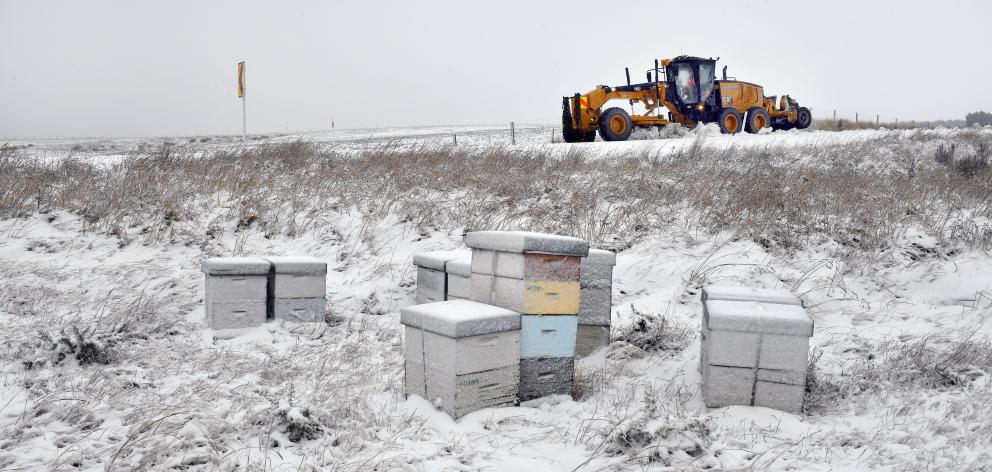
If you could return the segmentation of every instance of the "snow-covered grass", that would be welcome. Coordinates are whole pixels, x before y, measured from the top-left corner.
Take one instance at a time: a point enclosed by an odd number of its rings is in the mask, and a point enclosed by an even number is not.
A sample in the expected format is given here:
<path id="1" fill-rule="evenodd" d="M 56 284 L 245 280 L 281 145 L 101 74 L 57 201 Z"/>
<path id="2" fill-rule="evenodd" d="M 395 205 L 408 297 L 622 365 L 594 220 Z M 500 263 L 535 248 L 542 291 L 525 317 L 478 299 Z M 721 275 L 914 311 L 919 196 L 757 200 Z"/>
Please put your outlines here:
<path id="1" fill-rule="evenodd" d="M 473 129 L 456 147 L 440 140 L 449 132 L 383 132 L 389 140 L 332 139 L 325 135 L 277 137 L 248 145 L 201 143 L 133 149 L 110 156 L 71 150 L 54 158 L 21 146 L 0 148 L 0 463 L 0 470 L 629 470 L 704 469 L 843 470 L 978 470 L 992 466 L 992 350 L 988 320 L 992 313 L 992 172 L 980 165 L 956 166 L 961 159 L 987 160 L 992 130 L 810 132 L 728 137 L 698 130 L 655 141 L 553 145 L 534 137 L 515 147 L 504 144 L 502 130 Z M 574 235 L 620 251 L 615 276 L 613 345 L 577 363 L 575 396 L 535 400 L 513 408 L 483 410 L 454 421 L 422 399 L 402 397 L 402 342 L 397 309 L 413 302 L 412 253 L 458 247 L 465 230 L 525 229 Z M 708 281 L 788 288 L 804 298 L 816 324 L 806 415 L 798 416 L 750 406 L 705 410 L 698 395 L 699 288 Z M 327 324 L 272 323 L 230 340 L 215 339 L 203 325 L 201 258 L 229 254 L 309 254 L 329 261 Z"/>

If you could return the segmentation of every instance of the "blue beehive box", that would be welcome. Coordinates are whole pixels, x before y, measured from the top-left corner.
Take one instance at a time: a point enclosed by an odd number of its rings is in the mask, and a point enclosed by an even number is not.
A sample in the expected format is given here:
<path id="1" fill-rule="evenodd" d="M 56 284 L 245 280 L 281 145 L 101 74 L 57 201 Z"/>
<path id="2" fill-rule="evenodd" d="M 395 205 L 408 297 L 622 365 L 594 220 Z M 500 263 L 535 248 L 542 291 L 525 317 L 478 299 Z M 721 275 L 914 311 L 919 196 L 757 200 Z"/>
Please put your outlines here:
<path id="1" fill-rule="evenodd" d="M 574 358 L 578 316 L 548 315 L 522 315 L 521 322 L 520 359 L 539 358 Z"/>

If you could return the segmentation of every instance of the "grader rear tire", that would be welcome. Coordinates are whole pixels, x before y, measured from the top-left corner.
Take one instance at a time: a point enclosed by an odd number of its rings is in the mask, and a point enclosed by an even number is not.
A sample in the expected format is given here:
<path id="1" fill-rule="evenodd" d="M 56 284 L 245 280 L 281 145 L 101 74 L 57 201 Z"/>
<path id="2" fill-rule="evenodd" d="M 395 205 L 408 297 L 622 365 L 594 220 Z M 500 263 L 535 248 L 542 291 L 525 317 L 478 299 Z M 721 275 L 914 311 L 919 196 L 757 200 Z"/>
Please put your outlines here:
<path id="1" fill-rule="evenodd" d="M 628 113 L 620 108 L 615 107 L 607 109 L 600 117 L 599 122 L 599 131 L 600 135 L 604 141 L 623 141 L 628 139 L 633 130 L 633 123 Z"/>
<path id="2" fill-rule="evenodd" d="M 763 128 L 770 126 L 771 122 L 771 118 L 765 109 L 760 107 L 754 107 L 748 110 L 746 119 L 745 130 L 749 133 L 756 134 Z"/>

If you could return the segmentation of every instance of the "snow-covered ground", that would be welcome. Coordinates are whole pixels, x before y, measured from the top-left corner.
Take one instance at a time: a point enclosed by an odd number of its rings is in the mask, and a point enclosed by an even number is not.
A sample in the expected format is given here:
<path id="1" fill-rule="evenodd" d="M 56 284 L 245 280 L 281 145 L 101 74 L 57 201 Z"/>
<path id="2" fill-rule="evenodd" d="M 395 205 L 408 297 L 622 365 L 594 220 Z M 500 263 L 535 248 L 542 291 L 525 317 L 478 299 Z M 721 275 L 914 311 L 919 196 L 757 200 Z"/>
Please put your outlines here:
<path id="1" fill-rule="evenodd" d="M 0 309 L 0 470 L 496 470 L 519 471 L 678 470 L 986 470 L 992 468 L 992 257 L 992 202 L 977 200 L 964 185 L 924 201 L 947 206 L 946 221 L 911 220 L 897 231 L 878 230 L 883 244 L 857 244 L 872 235 L 836 236 L 845 223 L 828 218 L 821 232 L 786 243 L 713 222 L 745 215 L 702 216 L 692 199 L 618 234 L 602 229 L 626 201 L 637 202 L 624 182 L 598 182 L 611 206 L 590 216 L 604 221 L 577 226 L 597 246 L 620 249 L 614 280 L 613 344 L 578 363 L 575 397 L 552 397 L 509 408 L 481 410 L 455 421 L 418 397 L 403 398 L 400 308 L 413 303 L 413 253 L 461 247 L 464 230 L 512 226 L 541 230 L 539 216 L 519 214 L 548 204 L 554 213 L 570 201 L 556 188 L 525 202 L 457 187 L 440 193 L 384 186 L 404 195 L 353 205 L 309 195 L 310 181 L 255 199 L 220 191 L 162 210 L 154 196 L 132 216 L 93 211 L 115 205 L 112 197 L 55 191 L 64 200 L 12 201 L 14 192 L 0 196 Z M 509 147 L 508 128 L 474 127 L 341 131 L 267 137 L 245 145 L 235 138 L 10 142 L 29 158 L 49 162 L 71 157 L 115 166 L 143 148 L 158 152 L 165 141 L 198 155 L 306 140 L 333 152 L 364 153 L 388 146 L 448 146 L 452 133 L 472 153 L 498 148 L 508 156 L 566 156 L 574 150 L 621 167 L 625 160 L 672 159 L 704 141 L 706 154 L 733 148 L 737 166 L 750 158 L 784 171 L 807 172 L 813 183 L 833 170 L 901 181 L 926 170 L 945 173 L 932 156 L 941 145 L 954 144 L 960 157 L 992 141 L 992 130 L 790 132 L 728 137 L 703 130 L 677 132 L 672 139 L 567 145 L 550 143 L 552 127 L 520 127 L 517 147 Z M 755 407 L 704 408 L 699 395 L 699 288 L 707 282 L 786 288 L 803 298 L 817 326 L 812 340 L 815 377 L 803 416 Z M 270 323 L 236 339 L 218 340 L 203 325 L 203 284 L 199 264 L 204 257 L 234 254 L 308 254 L 328 261 L 328 324 Z M 455 216 L 423 219 L 395 202 L 403 198 L 444 199 L 430 210 Z M 637 321 L 645 319 L 663 346 L 638 344 Z M 372 193 L 397 177 L 377 171 L 366 178 Z M 474 208 L 490 208 L 500 220 L 467 221 Z M 881 210 L 865 218 L 904 221 Z M 987 170 L 967 182 L 990 182 Z M 241 175 L 239 181 L 250 187 L 256 175 Z M 768 189 L 801 198 L 795 189 Z M 422 167 L 452 162 L 423 160 Z"/>

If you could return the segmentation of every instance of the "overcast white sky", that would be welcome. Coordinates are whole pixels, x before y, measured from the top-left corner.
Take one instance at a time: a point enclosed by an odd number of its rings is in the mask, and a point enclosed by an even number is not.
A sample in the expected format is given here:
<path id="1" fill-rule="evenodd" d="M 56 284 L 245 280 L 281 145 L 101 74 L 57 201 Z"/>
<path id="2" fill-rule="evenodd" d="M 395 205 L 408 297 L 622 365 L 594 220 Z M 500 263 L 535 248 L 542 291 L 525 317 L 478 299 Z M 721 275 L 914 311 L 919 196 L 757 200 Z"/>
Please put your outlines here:
<path id="1" fill-rule="evenodd" d="M 764 85 L 767 95 L 789 93 L 821 118 L 837 109 L 841 116 L 881 114 L 883 120 L 951 119 L 978 109 L 992 110 L 992 97 L 982 83 L 992 77 L 992 1 L 757 0 L 743 1 L 431 1 L 92 1 L 0 0 L 0 137 L 151 136 L 240 133 L 241 107 L 235 87 L 237 61 L 248 61 L 248 132 L 266 132 L 327 129 L 333 117 L 338 127 L 376 127 L 559 121 L 561 97 L 602 84 L 622 84 L 624 66 L 630 66 L 636 81 L 657 58 L 686 54 L 720 57 L 732 76 Z"/>

